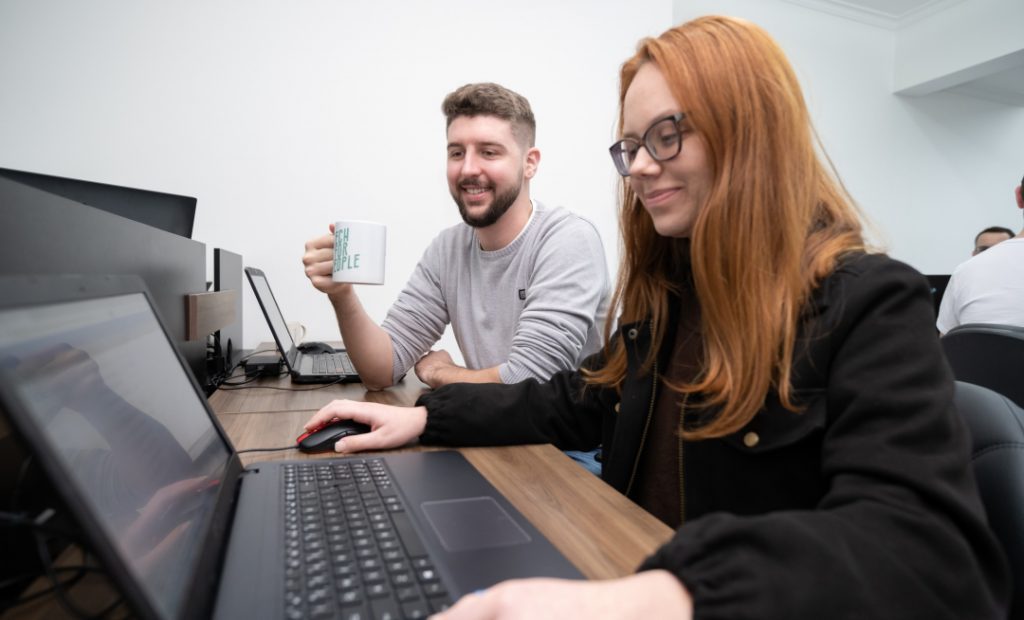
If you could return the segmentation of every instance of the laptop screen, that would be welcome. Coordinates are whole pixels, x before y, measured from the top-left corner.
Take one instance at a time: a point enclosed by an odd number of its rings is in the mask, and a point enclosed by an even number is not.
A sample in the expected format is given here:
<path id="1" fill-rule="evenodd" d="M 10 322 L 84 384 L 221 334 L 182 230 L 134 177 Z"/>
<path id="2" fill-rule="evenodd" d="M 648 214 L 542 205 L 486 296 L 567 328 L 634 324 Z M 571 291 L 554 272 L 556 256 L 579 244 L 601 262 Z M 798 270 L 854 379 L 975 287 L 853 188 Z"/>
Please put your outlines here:
<path id="1" fill-rule="evenodd" d="M 204 405 L 173 350 L 144 293 L 0 310 L 0 367 L 14 376 L 11 383 L 18 407 L 64 476 L 66 484 L 80 497 L 81 508 L 91 516 L 135 580 L 163 616 L 180 616 L 213 511 L 217 489 L 232 453 L 212 423 Z"/>
<path id="2" fill-rule="evenodd" d="M 941 301 L 951 276 L 948 274 L 939 274 L 937 275 L 926 275 L 932 296 L 936 318 L 937 317 L 941 306 Z"/>
<path id="3" fill-rule="evenodd" d="M 269 325 L 274 337 L 286 359 L 289 366 L 295 365 L 296 348 L 285 320 L 276 301 L 265 276 L 260 272 L 253 270 L 246 270 L 255 294 L 266 316 Z"/>

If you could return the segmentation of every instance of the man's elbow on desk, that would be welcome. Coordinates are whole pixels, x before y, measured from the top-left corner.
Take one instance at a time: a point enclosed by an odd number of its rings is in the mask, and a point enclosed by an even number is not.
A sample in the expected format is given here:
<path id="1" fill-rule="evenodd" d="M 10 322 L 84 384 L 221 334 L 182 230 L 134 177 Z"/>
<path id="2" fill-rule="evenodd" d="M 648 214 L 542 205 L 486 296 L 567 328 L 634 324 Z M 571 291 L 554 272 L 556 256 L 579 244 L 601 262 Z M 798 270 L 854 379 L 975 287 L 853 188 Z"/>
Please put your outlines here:
<path id="1" fill-rule="evenodd" d="M 386 363 L 374 363 L 374 360 L 368 360 L 362 359 L 353 353 L 352 349 L 348 349 L 350 356 L 359 376 L 359 380 L 366 389 L 370 391 L 379 391 L 391 387 L 397 383 L 392 375 L 393 371 L 390 356 L 388 358 Z"/>
<path id="2" fill-rule="evenodd" d="M 391 376 L 388 374 L 385 381 L 383 376 L 377 377 L 370 375 L 365 375 L 360 372 L 360 380 L 365 388 L 369 391 L 380 391 L 392 387 L 394 382 Z"/>
<path id="3" fill-rule="evenodd" d="M 456 365 L 446 350 L 434 350 L 429 352 L 420 359 L 415 366 L 416 375 L 422 382 L 432 388 L 436 388 L 453 383 L 502 383 L 498 366 L 476 370 L 469 369 Z"/>

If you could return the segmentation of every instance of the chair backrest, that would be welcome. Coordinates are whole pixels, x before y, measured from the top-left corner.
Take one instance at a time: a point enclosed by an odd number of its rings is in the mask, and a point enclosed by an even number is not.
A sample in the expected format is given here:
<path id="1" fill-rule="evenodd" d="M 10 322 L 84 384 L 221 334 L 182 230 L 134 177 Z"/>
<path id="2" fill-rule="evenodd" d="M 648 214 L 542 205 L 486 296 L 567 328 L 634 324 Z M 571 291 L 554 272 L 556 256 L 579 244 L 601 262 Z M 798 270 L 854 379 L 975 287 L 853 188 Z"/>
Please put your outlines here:
<path id="1" fill-rule="evenodd" d="M 941 338 L 943 348 L 957 380 L 987 387 L 1010 398 L 1019 406 L 1024 407 L 1024 327 L 992 324 L 965 324 L 952 329 Z"/>
<path id="2" fill-rule="evenodd" d="M 989 525 L 1000 542 L 1009 561 L 1012 574 L 1013 594 L 1010 618 L 1024 617 L 1024 411 L 1004 396 L 982 386 L 957 381 L 954 400 L 957 409 L 969 428 L 972 439 L 972 463 L 981 498 L 986 510 Z"/>

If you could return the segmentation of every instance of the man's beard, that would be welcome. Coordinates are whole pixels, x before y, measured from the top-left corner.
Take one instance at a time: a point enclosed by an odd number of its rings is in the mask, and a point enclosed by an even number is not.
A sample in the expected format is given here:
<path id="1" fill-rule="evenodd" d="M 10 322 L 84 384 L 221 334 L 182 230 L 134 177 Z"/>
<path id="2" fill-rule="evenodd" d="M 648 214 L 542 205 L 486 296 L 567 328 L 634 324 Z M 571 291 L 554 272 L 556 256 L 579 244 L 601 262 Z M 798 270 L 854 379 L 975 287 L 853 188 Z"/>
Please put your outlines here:
<path id="1" fill-rule="evenodd" d="M 492 203 L 484 213 L 475 217 L 470 215 L 464 202 L 461 198 L 457 189 L 452 195 L 459 209 L 460 215 L 466 224 L 475 228 L 481 228 L 489 226 L 497 222 L 509 209 L 519 196 L 522 186 L 521 182 L 500 195 L 496 192 Z"/>

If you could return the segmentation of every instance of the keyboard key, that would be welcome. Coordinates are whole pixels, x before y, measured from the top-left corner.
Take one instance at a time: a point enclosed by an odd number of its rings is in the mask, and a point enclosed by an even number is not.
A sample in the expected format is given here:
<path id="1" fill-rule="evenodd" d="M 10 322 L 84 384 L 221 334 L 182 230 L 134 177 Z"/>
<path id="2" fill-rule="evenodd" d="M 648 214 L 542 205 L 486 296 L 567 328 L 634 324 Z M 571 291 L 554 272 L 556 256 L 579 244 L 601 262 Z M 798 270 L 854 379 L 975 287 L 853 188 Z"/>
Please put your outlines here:
<path id="1" fill-rule="evenodd" d="M 391 581 L 393 585 L 397 587 L 402 586 L 408 586 L 414 584 L 412 574 L 408 572 L 400 572 L 391 574 Z"/>
<path id="2" fill-rule="evenodd" d="M 357 589 L 343 591 L 338 597 L 338 600 L 343 606 L 361 603 L 363 599 L 361 590 Z"/>
<path id="3" fill-rule="evenodd" d="M 342 608 L 339 613 L 340 620 L 370 620 L 370 614 L 364 606 L 360 605 L 361 606 L 347 606 Z"/>
<path id="4" fill-rule="evenodd" d="M 409 517 L 405 512 L 400 513 L 392 513 L 391 516 L 397 532 L 407 553 L 412 557 L 427 556 L 426 550 L 420 538 L 414 528 Z"/>
<path id="5" fill-rule="evenodd" d="M 336 587 L 339 591 L 345 591 L 355 589 L 360 586 L 360 580 L 353 576 L 349 577 L 344 577 L 336 579 L 335 583 Z"/>
<path id="6" fill-rule="evenodd" d="M 401 620 L 401 616 L 397 604 L 389 599 L 377 599 L 370 602 L 373 616 L 379 620 Z"/>
<path id="7" fill-rule="evenodd" d="M 420 594 L 418 589 L 414 587 L 403 587 L 395 589 L 395 595 L 398 601 L 403 602 L 409 602 L 421 599 L 420 598 Z"/>
<path id="8" fill-rule="evenodd" d="M 413 603 L 402 604 L 402 611 L 406 620 L 419 620 L 428 617 L 430 614 L 429 608 L 425 601 L 420 601 Z"/>
<path id="9" fill-rule="evenodd" d="M 390 595 L 391 591 L 389 587 L 386 583 L 375 583 L 377 584 L 368 585 L 366 589 L 367 595 L 372 598 L 381 598 Z"/>
<path id="10" fill-rule="evenodd" d="M 447 595 L 447 593 L 443 585 L 436 582 L 432 583 L 423 584 L 423 589 L 425 593 L 428 597 L 437 597 Z"/>

